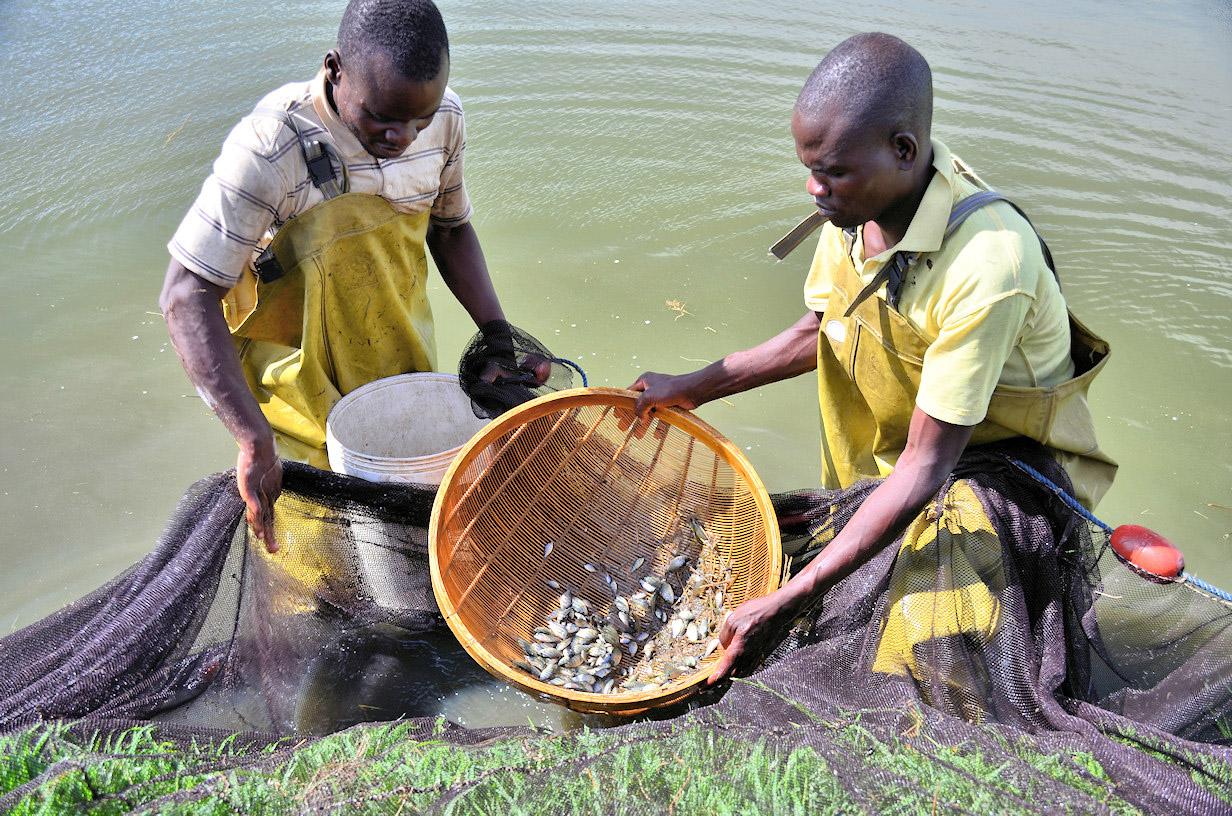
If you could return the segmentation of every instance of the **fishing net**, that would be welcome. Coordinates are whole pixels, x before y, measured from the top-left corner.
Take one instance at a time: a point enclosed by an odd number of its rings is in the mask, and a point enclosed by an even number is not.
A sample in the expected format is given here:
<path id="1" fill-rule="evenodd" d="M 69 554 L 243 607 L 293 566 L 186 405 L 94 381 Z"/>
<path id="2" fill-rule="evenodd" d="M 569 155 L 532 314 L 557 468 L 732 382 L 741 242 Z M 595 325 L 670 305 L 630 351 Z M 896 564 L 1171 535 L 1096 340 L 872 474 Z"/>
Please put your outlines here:
<path id="1" fill-rule="evenodd" d="M 35 808 L 44 790 L 81 777 L 79 798 L 104 812 L 157 811 L 198 801 L 228 801 L 235 812 L 254 812 L 246 780 L 262 778 L 263 812 L 517 812 L 1104 813 L 1232 813 L 1232 604 L 1188 581 L 1155 583 L 1132 572 L 1112 554 L 1105 532 L 1079 515 L 1021 465 L 1064 485 L 1064 473 L 1030 444 L 970 450 L 943 491 L 902 538 L 836 586 L 789 631 L 754 673 L 677 709 L 611 728 L 546 735 L 532 728 L 466 729 L 432 715 L 442 693 L 481 680 L 479 667 L 458 670 L 458 647 L 436 609 L 429 578 L 425 530 L 434 498 L 431 489 L 373 484 L 287 462 L 274 522 L 282 550 L 272 556 L 248 534 L 233 474 L 213 475 L 188 490 L 154 552 L 84 599 L 0 641 L 0 732 L 14 732 L 50 720 L 72 720 L 69 729 L 22 731 L 5 744 L 30 749 L 0 772 L 0 811 Z M 799 568 L 842 528 L 875 483 L 835 492 L 802 491 L 773 497 L 785 541 Z M 102 771 L 132 757 L 110 737 L 137 725 L 153 727 L 161 771 L 143 776 Z M 348 757 L 284 796 L 306 751 L 334 749 L 333 739 L 349 740 Z M 982 793 L 975 800 L 954 794 L 955 779 Z M 402 720 L 395 743 L 378 722 Z"/>
<path id="2" fill-rule="evenodd" d="M 556 357 L 532 335 L 502 320 L 486 322 L 464 347 L 459 366 L 460 384 L 471 400 L 476 417 L 491 419 L 518 405 L 536 397 L 573 387 L 575 371 L 586 385 L 585 375 L 573 361 Z"/>

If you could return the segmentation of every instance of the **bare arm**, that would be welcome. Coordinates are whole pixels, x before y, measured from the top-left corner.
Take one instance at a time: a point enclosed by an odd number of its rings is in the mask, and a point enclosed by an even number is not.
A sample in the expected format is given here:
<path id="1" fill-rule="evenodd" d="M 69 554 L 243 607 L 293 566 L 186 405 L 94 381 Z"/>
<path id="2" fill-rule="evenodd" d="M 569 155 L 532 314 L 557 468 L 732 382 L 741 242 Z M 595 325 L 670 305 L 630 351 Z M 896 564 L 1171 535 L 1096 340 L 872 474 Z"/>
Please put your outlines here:
<path id="1" fill-rule="evenodd" d="M 743 603 L 727 617 L 719 636 L 726 650 L 708 682 L 714 685 L 746 663 L 758 659 L 759 649 L 835 584 L 892 542 L 945 483 L 971 436 L 974 426 L 959 426 L 937 420 L 916 407 L 912 416 L 907 445 L 892 472 L 868 497 L 833 541 L 804 569 L 775 593 Z"/>
<path id="2" fill-rule="evenodd" d="M 247 506 L 247 520 L 271 553 L 278 549 L 273 535 L 273 504 L 281 489 L 282 470 L 277 457 L 272 430 L 250 391 L 220 305 L 227 290 L 201 278 L 173 259 L 168 268 L 159 301 L 173 345 L 193 385 L 238 443 L 237 478 L 240 492 Z"/>
<path id="3" fill-rule="evenodd" d="M 425 240 L 442 277 L 452 293 L 479 327 L 493 320 L 504 320 L 504 316 L 486 265 L 482 249 L 473 226 L 469 222 L 449 230 L 431 226 Z"/>
<path id="4" fill-rule="evenodd" d="M 819 319 L 815 312 L 809 312 L 783 332 L 751 349 L 734 353 L 699 370 L 683 375 L 666 375 L 650 372 L 643 373 L 629 389 L 640 393 L 635 406 L 635 414 L 644 420 L 655 407 L 675 406 L 691 410 L 709 401 L 808 372 L 816 368 L 816 350 Z"/>

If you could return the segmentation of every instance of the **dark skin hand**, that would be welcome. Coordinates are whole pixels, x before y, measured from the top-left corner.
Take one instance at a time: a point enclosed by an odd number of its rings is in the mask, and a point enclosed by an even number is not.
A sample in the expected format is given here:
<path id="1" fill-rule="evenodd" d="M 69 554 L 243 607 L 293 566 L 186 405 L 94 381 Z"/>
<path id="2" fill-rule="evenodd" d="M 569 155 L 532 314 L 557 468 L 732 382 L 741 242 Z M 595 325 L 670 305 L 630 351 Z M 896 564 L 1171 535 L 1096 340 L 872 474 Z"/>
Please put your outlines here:
<path id="1" fill-rule="evenodd" d="M 271 554 L 279 549 L 274 533 L 273 506 L 281 490 L 282 472 L 272 430 L 250 391 L 220 305 L 228 290 L 201 278 L 173 259 L 169 264 L 160 301 L 172 343 L 193 385 L 238 443 L 237 483 L 247 509 L 247 522 Z M 467 224 L 448 230 L 431 228 L 425 241 L 445 282 L 477 324 L 504 319 L 473 225 Z M 502 370 L 493 362 L 482 376 L 490 380 L 500 375 Z"/>
<path id="2" fill-rule="evenodd" d="M 803 570 L 782 587 L 769 595 L 747 601 L 726 616 L 718 637 L 725 650 L 707 682 L 712 686 L 739 672 L 753 669 L 781 633 L 801 614 L 816 603 L 834 585 L 893 542 L 944 484 L 971 436 L 974 426 L 959 426 L 937 420 L 917 408 L 913 411 L 907 445 L 891 473 L 867 498 L 836 538 Z"/>

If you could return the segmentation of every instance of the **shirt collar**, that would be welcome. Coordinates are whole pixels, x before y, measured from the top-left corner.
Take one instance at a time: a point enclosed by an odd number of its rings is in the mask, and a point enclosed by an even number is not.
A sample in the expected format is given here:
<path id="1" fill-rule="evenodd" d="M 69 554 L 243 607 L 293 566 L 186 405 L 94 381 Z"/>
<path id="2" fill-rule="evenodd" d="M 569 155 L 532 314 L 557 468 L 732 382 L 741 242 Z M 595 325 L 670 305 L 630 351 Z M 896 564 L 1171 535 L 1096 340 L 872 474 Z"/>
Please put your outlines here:
<path id="1" fill-rule="evenodd" d="M 871 260 L 884 261 L 899 251 L 922 253 L 937 251 L 941 246 L 946 231 L 954 197 L 954 171 L 952 157 L 947 147 L 937 139 L 930 140 L 933 153 L 932 167 L 936 170 L 914 215 L 904 236 L 899 242 Z"/>
<path id="2" fill-rule="evenodd" d="M 369 155 L 354 135 L 342 121 L 330 103 L 326 91 L 326 72 L 323 67 L 311 83 L 311 96 L 314 108 L 334 143 L 341 159 L 360 159 L 366 156 L 370 159 L 376 158 Z"/>

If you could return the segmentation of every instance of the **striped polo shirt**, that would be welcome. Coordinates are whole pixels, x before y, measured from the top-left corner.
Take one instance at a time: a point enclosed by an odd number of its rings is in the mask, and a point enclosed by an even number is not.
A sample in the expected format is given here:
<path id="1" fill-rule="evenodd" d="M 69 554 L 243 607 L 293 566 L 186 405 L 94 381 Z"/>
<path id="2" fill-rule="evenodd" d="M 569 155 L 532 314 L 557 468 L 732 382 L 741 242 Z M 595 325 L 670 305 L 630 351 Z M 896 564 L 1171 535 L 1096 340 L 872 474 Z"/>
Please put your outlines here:
<path id="1" fill-rule="evenodd" d="M 277 108 L 288 112 L 305 138 L 331 144 L 349 171 L 350 191 L 377 195 L 391 202 L 398 210 L 413 214 L 430 209 L 433 223 L 447 228 L 468 223 L 473 213 L 463 180 L 465 130 L 460 98 L 448 88 L 437 114 L 401 157 L 382 160 L 366 152 L 329 104 L 325 94 L 325 70 L 312 81 L 286 85 L 261 99 L 253 113 L 241 120 L 227 136 L 213 170 L 168 245 L 169 253 L 189 270 L 218 285 L 231 289 L 251 266 L 256 256 L 283 224 L 324 200 L 322 193 L 311 183 L 300 147 L 292 130 L 275 114 L 259 112 Z"/>

